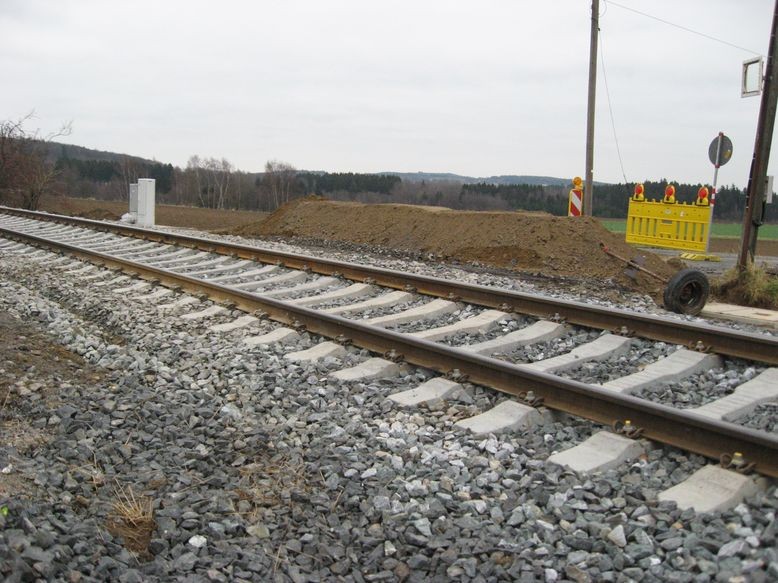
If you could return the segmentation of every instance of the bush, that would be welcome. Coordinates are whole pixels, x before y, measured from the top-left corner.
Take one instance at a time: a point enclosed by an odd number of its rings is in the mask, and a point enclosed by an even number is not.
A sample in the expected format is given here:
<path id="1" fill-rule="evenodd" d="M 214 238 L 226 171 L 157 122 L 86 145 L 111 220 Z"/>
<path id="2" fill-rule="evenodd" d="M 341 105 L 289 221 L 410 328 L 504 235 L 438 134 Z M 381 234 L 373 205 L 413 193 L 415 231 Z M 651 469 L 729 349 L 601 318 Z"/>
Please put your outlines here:
<path id="1" fill-rule="evenodd" d="M 741 271 L 736 267 L 726 272 L 718 279 L 713 282 L 712 289 L 714 295 L 725 301 L 742 305 L 772 309 L 778 309 L 778 276 L 767 272 L 765 268 L 751 265 L 745 271 Z"/>

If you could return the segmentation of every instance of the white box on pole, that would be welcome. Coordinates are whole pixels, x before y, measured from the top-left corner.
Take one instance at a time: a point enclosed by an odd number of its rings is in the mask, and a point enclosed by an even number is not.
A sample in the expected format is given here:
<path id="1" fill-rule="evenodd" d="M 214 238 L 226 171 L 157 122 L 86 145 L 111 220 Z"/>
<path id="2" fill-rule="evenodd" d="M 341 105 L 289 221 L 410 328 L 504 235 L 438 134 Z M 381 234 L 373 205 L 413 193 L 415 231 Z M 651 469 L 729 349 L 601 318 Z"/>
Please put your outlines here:
<path id="1" fill-rule="evenodd" d="M 138 179 L 138 215 L 136 224 L 140 226 L 155 226 L 155 179 Z"/>

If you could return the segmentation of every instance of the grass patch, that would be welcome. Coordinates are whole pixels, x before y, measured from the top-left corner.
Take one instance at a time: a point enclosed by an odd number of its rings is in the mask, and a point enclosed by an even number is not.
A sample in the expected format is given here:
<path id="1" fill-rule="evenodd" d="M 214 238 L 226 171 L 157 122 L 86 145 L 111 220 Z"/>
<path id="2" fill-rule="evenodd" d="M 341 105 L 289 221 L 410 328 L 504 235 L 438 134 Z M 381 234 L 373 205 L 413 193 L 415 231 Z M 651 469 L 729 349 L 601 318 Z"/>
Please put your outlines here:
<path id="1" fill-rule="evenodd" d="M 142 496 L 138 498 L 134 493 L 131 486 L 125 489 L 119 483 L 115 491 L 117 500 L 113 505 L 113 513 L 108 517 L 107 528 L 112 535 L 121 537 L 124 541 L 126 548 L 137 555 L 141 559 L 146 560 L 150 559 L 148 548 L 151 538 L 156 526 L 153 514 L 153 507 L 151 498 Z"/>
<path id="2" fill-rule="evenodd" d="M 715 238 L 728 238 L 739 239 L 741 235 L 742 224 L 738 223 L 713 223 L 712 236 Z M 760 240 L 778 240 L 778 225 L 774 224 L 769 224 L 760 226 L 758 235 Z M 601 219 L 600 222 L 610 231 L 616 233 L 626 233 L 626 220 L 620 219 Z"/>
<path id="3" fill-rule="evenodd" d="M 778 309 L 778 277 L 768 273 L 762 268 L 755 266 L 750 266 L 744 271 L 740 272 L 737 267 L 726 272 L 719 279 L 712 281 L 712 291 L 715 296 L 725 301 L 736 304 L 771 309 Z"/>

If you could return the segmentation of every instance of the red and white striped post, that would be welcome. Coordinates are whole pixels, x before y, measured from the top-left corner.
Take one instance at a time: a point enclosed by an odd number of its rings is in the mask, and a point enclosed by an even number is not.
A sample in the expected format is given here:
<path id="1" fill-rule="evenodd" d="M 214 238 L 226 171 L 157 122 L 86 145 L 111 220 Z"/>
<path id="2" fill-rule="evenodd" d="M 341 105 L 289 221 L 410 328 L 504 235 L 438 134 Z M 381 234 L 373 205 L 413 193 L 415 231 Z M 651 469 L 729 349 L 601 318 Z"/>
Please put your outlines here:
<path id="1" fill-rule="evenodd" d="M 573 187 L 569 192 L 568 216 L 579 217 L 583 215 L 583 203 L 584 197 L 583 182 L 580 177 L 575 177 L 573 180 Z"/>

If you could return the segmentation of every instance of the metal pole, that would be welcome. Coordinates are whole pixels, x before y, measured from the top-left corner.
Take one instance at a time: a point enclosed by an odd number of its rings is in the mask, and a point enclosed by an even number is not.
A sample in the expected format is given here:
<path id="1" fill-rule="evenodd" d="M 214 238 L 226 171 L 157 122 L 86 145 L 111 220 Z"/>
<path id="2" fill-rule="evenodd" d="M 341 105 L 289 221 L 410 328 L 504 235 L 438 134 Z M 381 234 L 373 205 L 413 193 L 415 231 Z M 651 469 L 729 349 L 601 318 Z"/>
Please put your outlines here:
<path id="1" fill-rule="evenodd" d="M 592 0 L 589 73 L 588 90 L 587 129 L 585 183 L 583 205 L 583 216 L 593 216 L 593 169 L 594 147 L 594 132 L 597 64 L 597 50 L 599 23 L 599 0 Z"/>
<path id="2" fill-rule="evenodd" d="M 778 0 L 776 0 L 772 24 L 771 35 L 759 114 L 754 151 L 748 185 L 740 252 L 738 258 L 738 269 L 742 271 L 754 261 L 757 239 L 759 222 L 757 210 L 761 209 L 765 194 L 766 179 L 778 99 L 778 86 L 775 82 L 778 78 L 778 62 L 775 58 L 778 51 Z"/>
<path id="3" fill-rule="evenodd" d="M 707 237 L 706 246 L 706 254 L 708 254 L 710 250 L 710 241 L 712 234 L 712 229 L 717 183 L 718 174 L 720 166 L 719 162 L 720 158 L 723 139 L 724 135 L 723 132 L 719 132 L 717 143 L 713 180 L 709 203 L 710 207 L 710 213 Z"/>

